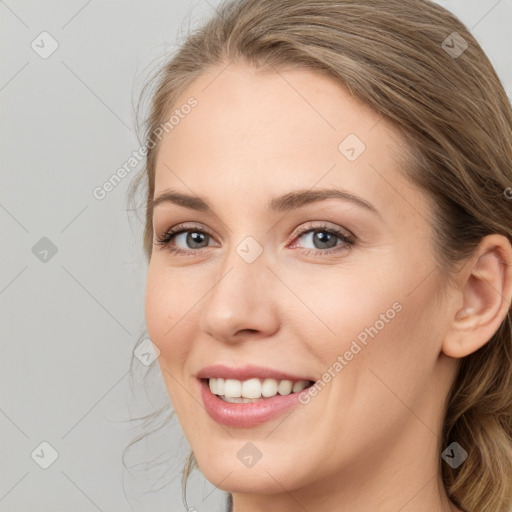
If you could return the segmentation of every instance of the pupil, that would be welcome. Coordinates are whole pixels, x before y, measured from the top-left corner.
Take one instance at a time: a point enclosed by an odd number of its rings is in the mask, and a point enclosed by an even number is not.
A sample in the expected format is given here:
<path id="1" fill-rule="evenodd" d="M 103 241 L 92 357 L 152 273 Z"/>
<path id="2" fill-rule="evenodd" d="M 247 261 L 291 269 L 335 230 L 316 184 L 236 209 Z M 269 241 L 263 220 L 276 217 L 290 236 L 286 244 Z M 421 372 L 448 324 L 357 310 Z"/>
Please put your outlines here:
<path id="1" fill-rule="evenodd" d="M 202 237 L 204 240 L 205 234 L 201 233 L 194 232 L 190 232 L 187 237 L 187 243 L 188 245 L 190 241 L 193 247 L 193 244 L 200 243 Z"/>
<path id="2" fill-rule="evenodd" d="M 315 232 L 314 236 L 315 246 L 317 240 L 320 245 L 320 248 L 328 248 L 336 246 L 336 240 L 333 234 L 323 231 Z M 190 232 L 187 237 L 187 243 L 194 244 L 199 244 L 205 240 L 205 234 L 196 232 Z M 333 244 L 328 242 L 335 242 Z"/>
<path id="3" fill-rule="evenodd" d="M 320 248 L 325 248 L 325 247 L 329 248 L 335 246 L 336 242 L 335 238 L 331 233 L 325 232 L 320 231 L 315 234 L 315 237 L 319 240 L 320 246 Z M 334 240 L 334 244 L 332 244 L 328 245 L 328 243 L 332 239 L 333 242 Z M 327 244 L 327 245 L 321 245 L 323 244 Z"/>

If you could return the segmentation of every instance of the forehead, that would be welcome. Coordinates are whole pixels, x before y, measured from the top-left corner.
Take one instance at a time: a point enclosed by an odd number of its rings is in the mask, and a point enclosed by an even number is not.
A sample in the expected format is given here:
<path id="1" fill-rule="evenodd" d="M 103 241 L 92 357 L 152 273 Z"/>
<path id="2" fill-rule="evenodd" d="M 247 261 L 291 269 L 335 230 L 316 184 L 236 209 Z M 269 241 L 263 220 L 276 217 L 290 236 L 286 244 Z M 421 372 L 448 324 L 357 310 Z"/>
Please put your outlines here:
<path id="1" fill-rule="evenodd" d="M 213 198 L 213 202 L 231 200 L 241 203 L 255 197 L 267 201 L 269 196 L 284 193 L 291 189 L 319 186 L 342 186 L 360 195 L 373 198 L 374 203 L 386 202 L 386 194 L 411 194 L 410 187 L 402 175 L 402 147 L 398 130 L 378 113 L 352 96 L 341 84 L 318 72 L 304 69 L 289 69 L 263 72 L 252 67 L 231 64 L 226 68 L 212 68 L 193 82 L 174 104 L 173 111 L 179 110 L 192 96 L 197 101 L 196 107 L 182 110 L 179 121 L 163 138 L 159 149 L 156 167 L 155 195 L 169 187 Z M 237 190 L 237 197 L 226 196 L 226 192 Z"/>
<path id="2" fill-rule="evenodd" d="M 333 154 L 338 155 L 338 143 L 349 133 L 357 134 L 362 141 L 374 144 L 395 135 L 392 131 L 392 126 L 382 120 L 379 114 L 352 96 L 340 83 L 312 70 L 300 69 L 261 71 L 247 65 L 232 65 L 224 69 L 213 68 L 202 75 L 178 98 L 173 108 L 178 110 L 187 103 L 187 99 L 192 96 L 197 100 L 197 105 L 174 126 L 163 145 L 179 145 L 183 151 L 191 150 L 199 145 L 203 153 L 207 151 L 209 156 L 216 157 L 216 148 L 222 148 L 224 157 L 246 154 L 250 150 L 252 156 L 258 154 L 260 158 L 272 159 L 285 153 L 292 155 Z M 372 134 L 374 128 L 378 123 L 380 129 Z M 297 143 L 308 141 L 306 146 Z"/>

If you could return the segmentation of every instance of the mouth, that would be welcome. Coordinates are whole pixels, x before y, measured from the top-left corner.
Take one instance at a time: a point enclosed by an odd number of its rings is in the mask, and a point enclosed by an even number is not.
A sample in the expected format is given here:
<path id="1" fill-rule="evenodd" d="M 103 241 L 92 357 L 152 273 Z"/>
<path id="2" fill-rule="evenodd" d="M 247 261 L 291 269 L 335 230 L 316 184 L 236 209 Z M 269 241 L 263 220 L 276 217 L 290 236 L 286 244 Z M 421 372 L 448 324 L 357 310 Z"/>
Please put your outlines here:
<path id="1" fill-rule="evenodd" d="M 215 395 L 223 401 L 231 403 L 250 403 L 269 399 L 276 396 L 286 396 L 291 394 L 295 394 L 314 385 L 314 381 L 310 380 L 296 380 L 268 378 L 252 378 L 244 380 L 217 378 L 210 377 L 201 379 L 208 387 L 213 395 Z"/>
<path id="2" fill-rule="evenodd" d="M 306 404 L 310 401 L 304 401 L 305 396 L 314 382 L 309 380 L 293 381 L 279 380 L 268 378 L 252 378 L 241 382 L 234 379 L 206 378 L 198 378 L 200 395 L 206 412 L 217 423 L 231 427 L 244 428 L 254 427 L 278 417 L 286 411 L 300 404 Z"/>

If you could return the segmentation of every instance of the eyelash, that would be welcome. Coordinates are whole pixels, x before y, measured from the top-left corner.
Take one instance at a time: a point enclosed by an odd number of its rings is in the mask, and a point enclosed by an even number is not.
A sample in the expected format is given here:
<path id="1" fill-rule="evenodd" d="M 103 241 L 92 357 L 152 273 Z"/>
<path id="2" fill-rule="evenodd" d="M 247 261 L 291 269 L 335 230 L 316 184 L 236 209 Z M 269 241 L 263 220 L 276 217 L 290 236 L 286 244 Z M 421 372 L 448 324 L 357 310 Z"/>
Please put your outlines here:
<path id="1" fill-rule="evenodd" d="M 318 226 L 305 228 L 294 234 L 294 240 L 300 238 L 304 235 L 311 232 L 324 232 L 335 235 L 341 239 L 342 243 L 337 245 L 332 248 L 324 250 L 320 249 L 302 249 L 303 254 L 316 256 L 321 255 L 330 255 L 348 249 L 355 244 L 355 238 L 346 234 L 340 230 L 323 225 L 325 226 Z M 156 239 L 156 244 L 164 248 L 173 254 L 191 255 L 191 253 L 197 252 L 208 247 L 197 249 L 191 249 L 187 250 L 169 246 L 170 242 L 178 235 L 185 232 L 201 233 L 206 235 L 212 237 L 209 233 L 195 226 L 185 226 L 182 225 L 171 228 L 160 237 Z"/>

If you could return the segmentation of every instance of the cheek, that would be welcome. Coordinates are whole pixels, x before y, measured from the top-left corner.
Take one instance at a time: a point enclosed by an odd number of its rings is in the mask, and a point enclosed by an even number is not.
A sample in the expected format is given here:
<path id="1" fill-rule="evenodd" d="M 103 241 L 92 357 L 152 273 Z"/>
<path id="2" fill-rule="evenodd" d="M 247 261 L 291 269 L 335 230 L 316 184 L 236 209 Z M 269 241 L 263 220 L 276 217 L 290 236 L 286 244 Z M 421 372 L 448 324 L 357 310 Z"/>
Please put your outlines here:
<path id="1" fill-rule="evenodd" d="M 194 288 L 193 281 L 186 281 L 178 277 L 178 272 L 172 272 L 168 269 L 160 269 L 157 264 L 151 263 L 147 274 L 145 301 L 145 314 L 147 330 L 150 338 L 160 351 L 159 361 L 169 367 L 175 367 L 183 361 L 190 348 L 188 340 L 192 339 L 191 329 L 197 328 L 197 321 L 194 314 L 194 305 L 202 295 Z"/>
<path id="2" fill-rule="evenodd" d="M 308 343 L 315 343 L 312 348 L 319 359 L 327 365 L 335 361 L 338 355 L 342 355 L 351 348 L 353 341 L 357 341 L 362 348 L 372 340 L 389 329 L 389 325 L 399 321 L 401 306 L 401 283 L 393 280 L 389 273 L 384 272 L 379 276 L 353 268 L 346 268 L 336 274 L 332 268 L 323 275 L 317 272 L 309 278 L 301 279 L 294 287 L 297 296 L 304 302 L 307 307 L 294 300 L 292 301 L 301 313 L 301 320 L 305 333 L 301 338 Z"/>
<path id="3" fill-rule="evenodd" d="M 443 328 L 442 322 L 435 322 L 439 317 L 439 305 L 436 300 L 434 286 L 429 283 L 411 293 L 408 287 L 394 295 L 396 307 L 386 311 L 387 301 L 382 302 L 374 312 L 374 319 L 367 318 L 371 324 L 362 330 L 366 343 L 358 355 L 354 356 L 362 365 L 353 372 L 358 374 L 359 382 L 357 394 L 366 396 L 370 410 L 380 411 L 381 418 L 396 418 L 407 411 L 403 404 L 407 404 L 413 408 L 417 407 L 429 386 L 438 361 Z M 383 321 L 379 322 L 375 313 L 384 313 Z"/>
<path id="4" fill-rule="evenodd" d="M 302 318 L 298 320 L 302 332 L 300 336 L 317 361 L 323 380 L 334 383 L 328 386 L 336 396 L 348 403 L 358 394 L 374 396 L 378 387 L 384 395 L 390 391 L 378 380 L 379 376 L 393 388 L 406 390 L 412 379 L 421 382 L 434 367 L 437 356 L 435 339 L 439 332 L 432 323 L 437 311 L 434 298 L 434 287 L 432 283 L 425 284 L 411 293 L 418 281 L 417 273 L 410 264 L 410 268 L 400 267 L 400 272 L 393 271 L 394 266 L 376 268 L 375 272 L 364 272 L 354 268 L 347 268 L 337 276 L 333 273 L 322 276 L 317 273 L 315 278 L 303 279 L 294 289 L 299 297 L 304 297 L 310 312 L 301 307 Z"/>

